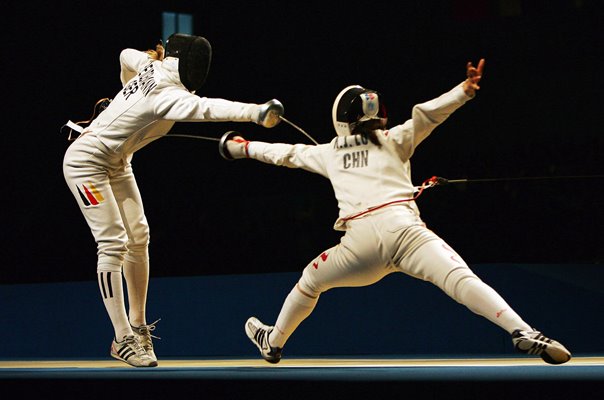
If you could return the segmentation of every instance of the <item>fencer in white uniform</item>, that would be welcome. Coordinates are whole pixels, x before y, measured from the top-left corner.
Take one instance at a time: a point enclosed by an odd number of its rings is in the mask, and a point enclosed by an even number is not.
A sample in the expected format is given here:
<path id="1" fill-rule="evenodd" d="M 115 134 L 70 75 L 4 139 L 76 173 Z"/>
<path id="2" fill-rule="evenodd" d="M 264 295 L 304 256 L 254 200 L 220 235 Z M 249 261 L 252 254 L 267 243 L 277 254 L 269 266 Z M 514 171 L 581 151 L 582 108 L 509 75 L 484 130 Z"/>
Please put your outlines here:
<path id="1" fill-rule="evenodd" d="M 226 159 L 250 158 L 274 165 L 304 169 L 330 179 L 339 207 L 339 216 L 333 228 L 345 232 L 340 243 L 323 251 L 304 268 L 301 278 L 287 297 L 273 327 L 266 325 L 253 316 L 245 322 L 245 330 L 251 341 L 258 347 L 263 358 L 272 363 L 279 362 L 285 343 L 302 321 L 312 313 L 321 293 L 336 287 L 356 287 L 374 284 L 390 273 L 399 272 L 433 283 L 453 299 L 512 334 L 513 345 L 521 352 L 540 355 L 547 363 L 559 364 L 570 360 L 570 352 L 559 343 L 547 338 L 527 324 L 498 293 L 476 276 L 462 258 L 442 239 L 426 226 L 413 199 L 415 188 L 411 180 L 410 159 L 419 144 L 455 111 L 475 96 L 484 66 L 482 59 L 477 67 L 467 64 L 467 79 L 439 97 L 413 107 L 411 118 L 402 124 L 388 129 L 385 107 L 378 93 L 356 85 L 345 88 L 336 98 L 332 111 L 336 137 L 327 144 L 314 145 L 271 143 L 247 141 L 235 132 L 226 133 L 221 140 L 221 153 Z"/>
<path id="2" fill-rule="evenodd" d="M 249 104 L 222 99 L 201 97 L 195 94 L 205 82 L 210 66 L 212 53 L 210 43 L 202 37 L 174 33 L 167 41 L 165 50 L 160 44 L 154 51 L 123 50 L 120 55 L 122 88 L 103 111 L 86 127 L 67 149 L 64 157 L 63 170 L 68 187 L 72 191 L 97 243 L 98 256 L 97 271 L 99 288 L 114 330 L 110 353 L 112 357 L 138 367 L 149 367 L 158 365 L 151 338 L 156 324 L 146 324 L 146 308 L 149 274 L 149 229 L 140 193 L 135 180 L 131 163 L 134 152 L 167 134 L 176 122 L 215 122 L 222 121 L 253 122 L 268 128 L 275 127 L 284 108 L 278 100 L 272 100 L 263 104 Z M 129 310 L 126 312 L 122 278 L 126 281 Z"/>

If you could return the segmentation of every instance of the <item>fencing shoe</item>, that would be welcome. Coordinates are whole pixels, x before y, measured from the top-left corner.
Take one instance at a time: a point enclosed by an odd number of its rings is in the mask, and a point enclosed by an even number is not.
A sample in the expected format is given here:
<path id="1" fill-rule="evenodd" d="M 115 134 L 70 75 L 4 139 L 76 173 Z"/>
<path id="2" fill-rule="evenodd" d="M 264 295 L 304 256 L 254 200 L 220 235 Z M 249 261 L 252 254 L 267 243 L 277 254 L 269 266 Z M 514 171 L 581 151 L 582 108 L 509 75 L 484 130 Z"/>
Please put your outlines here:
<path id="1" fill-rule="evenodd" d="M 131 326 L 136 338 L 147 353 L 153 360 L 157 362 L 157 358 L 154 352 L 152 338 L 159 339 L 160 338 L 150 333 L 156 329 L 156 325 L 160 320 L 160 318 L 154 322 L 148 325 L 142 325 L 137 327 Z"/>
<path id="2" fill-rule="evenodd" d="M 538 331 L 524 331 L 517 329 L 512 334 L 512 339 L 515 349 L 522 353 L 534 355 L 538 355 L 546 362 L 550 364 L 561 364 L 565 363 L 571 359 L 571 354 L 563 345 L 556 341 L 548 338 Z"/>
<path id="3" fill-rule="evenodd" d="M 248 337 L 258 348 L 263 358 L 270 363 L 277 364 L 281 359 L 282 348 L 270 346 L 268 339 L 274 327 L 265 325 L 256 318 L 254 317 L 250 317 L 245 324 L 245 330 Z"/>
<path id="4" fill-rule="evenodd" d="M 141 345 L 135 336 L 126 336 L 122 342 L 118 342 L 114 339 L 111 346 L 110 355 L 114 358 L 135 367 L 154 367 L 158 365 L 157 361 L 150 356 Z"/>

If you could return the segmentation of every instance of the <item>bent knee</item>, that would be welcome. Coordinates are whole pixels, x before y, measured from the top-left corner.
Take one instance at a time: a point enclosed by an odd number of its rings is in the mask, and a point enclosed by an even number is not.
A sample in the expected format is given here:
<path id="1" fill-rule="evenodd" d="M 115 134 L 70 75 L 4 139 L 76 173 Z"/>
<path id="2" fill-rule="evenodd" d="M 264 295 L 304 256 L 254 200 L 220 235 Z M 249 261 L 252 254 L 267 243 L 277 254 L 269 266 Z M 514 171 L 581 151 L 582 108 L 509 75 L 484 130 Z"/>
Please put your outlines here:
<path id="1" fill-rule="evenodd" d="M 129 243 L 127 247 L 128 251 L 127 250 L 126 258 L 133 259 L 136 261 L 141 260 L 148 259 L 149 247 L 148 242 L 141 243 L 137 243 Z"/>
<path id="2" fill-rule="evenodd" d="M 324 290 L 323 290 L 311 281 L 306 273 L 304 273 L 300 279 L 297 284 L 298 290 L 304 295 L 311 298 L 317 298 Z"/>
<path id="3" fill-rule="evenodd" d="M 150 234 L 149 228 L 145 221 L 143 221 L 134 228 L 131 232 L 128 239 L 127 249 L 127 253 L 126 257 L 134 261 L 142 261 L 148 259 L 148 251 L 150 240 Z"/>
<path id="4" fill-rule="evenodd" d="M 115 238 L 109 241 L 99 241 L 97 247 L 98 264 L 102 264 L 105 263 L 110 264 L 121 265 L 123 261 L 125 256 L 128 252 L 128 244 L 127 240 L 122 240 Z"/>

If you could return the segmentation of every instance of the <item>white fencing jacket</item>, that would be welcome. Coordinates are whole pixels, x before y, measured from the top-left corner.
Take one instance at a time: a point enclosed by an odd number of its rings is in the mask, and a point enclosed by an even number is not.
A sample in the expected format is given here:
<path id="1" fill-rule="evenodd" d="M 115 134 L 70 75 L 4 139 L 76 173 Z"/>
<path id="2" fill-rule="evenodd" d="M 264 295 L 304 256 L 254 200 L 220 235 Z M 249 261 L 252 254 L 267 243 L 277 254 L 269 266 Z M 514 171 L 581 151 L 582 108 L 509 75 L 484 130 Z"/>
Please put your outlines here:
<path id="1" fill-rule="evenodd" d="M 415 188 L 411 179 L 410 159 L 415 149 L 434 129 L 471 98 L 466 95 L 461 83 L 448 92 L 430 101 L 413 106 L 411 119 L 402 124 L 385 131 L 378 131 L 377 135 L 381 146 L 375 145 L 362 135 L 340 136 L 334 138 L 329 144 L 314 145 L 250 142 L 248 146 L 249 157 L 266 163 L 295 168 L 300 168 L 322 175 L 330 180 L 339 206 L 339 217 L 334 225 L 335 230 L 346 230 L 346 222 L 351 216 L 385 204 L 413 198 Z M 414 201 L 396 203 L 410 208 L 419 219 L 419 211 Z"/>

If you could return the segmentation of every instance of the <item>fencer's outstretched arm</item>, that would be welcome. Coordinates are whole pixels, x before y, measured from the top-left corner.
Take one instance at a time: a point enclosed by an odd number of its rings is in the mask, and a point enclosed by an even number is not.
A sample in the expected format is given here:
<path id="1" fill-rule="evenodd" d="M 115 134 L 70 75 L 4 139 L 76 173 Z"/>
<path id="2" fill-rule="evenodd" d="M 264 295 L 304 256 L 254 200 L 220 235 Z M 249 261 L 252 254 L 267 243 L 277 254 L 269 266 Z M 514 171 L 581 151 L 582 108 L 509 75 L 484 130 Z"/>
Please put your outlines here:
<path id="1" fill-rule="evenodd" d="M 223 158 L 229 160 L 249 158 L 269 164 L 291 168 L 300 168 L 327 177 L 326 163 L 323 158 L 324 152 L 324 148 L 330 144 L 311 145 L 301 144 L 269 143 L 255 141 L 251 142 L 246 140 L 235 131 L 231 131 L 224 134 L 219 143 L 219 151 Z"/>
<path id="2" fill-rule="evenodd" d="M 284 112 L 284 107 L 278 100 L 274 99 L 262 104 L 236 102 L 224 99 L 201 97 L 178 89 L 177 87 L 164 90 L 158 97 L 154 112 L 164 119 L 173 121 L 184 122 L 213 121 L 213 122 L 224 121 L 253 122 L 267 128 L 274 128 L 280 121 L 280 117 Z"/>
<path id="3" fill-rule="evenodd" d="M 478 84 L 482 76 L 485 62 L 482 58 L 476 68 L 469 61 L 466 66 L 466 80 L 457 85 L 450 91 L 432 100 L 415 105 L 412 110 L 412 117 L 403 124 L 393 128 L 390 131 L 392 137 L 399 141 L 406 148 L 405 152 L 411 155 L 416 147 L 439 125 L 445 121 L 453 112 L 475 96 L 476 90 L 480 89 Z"/>

